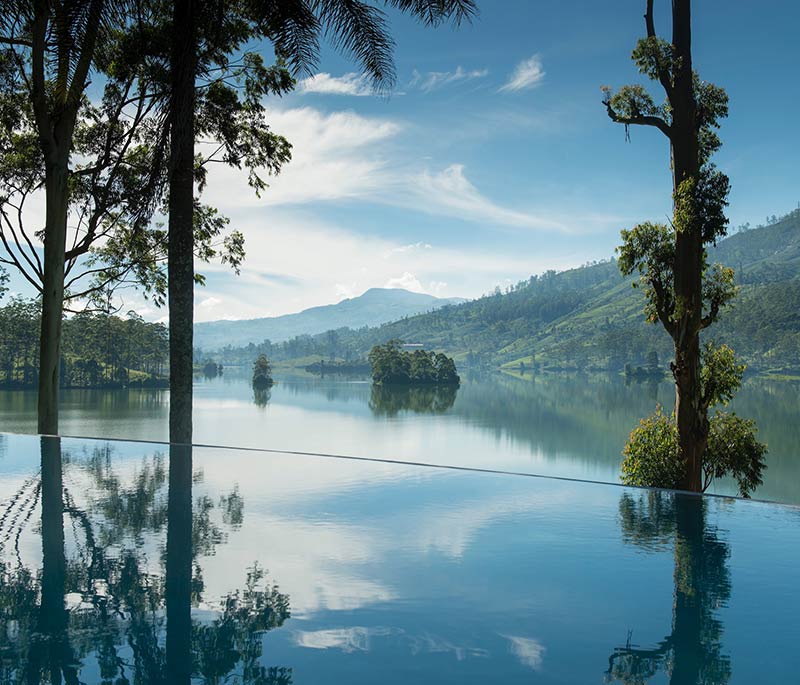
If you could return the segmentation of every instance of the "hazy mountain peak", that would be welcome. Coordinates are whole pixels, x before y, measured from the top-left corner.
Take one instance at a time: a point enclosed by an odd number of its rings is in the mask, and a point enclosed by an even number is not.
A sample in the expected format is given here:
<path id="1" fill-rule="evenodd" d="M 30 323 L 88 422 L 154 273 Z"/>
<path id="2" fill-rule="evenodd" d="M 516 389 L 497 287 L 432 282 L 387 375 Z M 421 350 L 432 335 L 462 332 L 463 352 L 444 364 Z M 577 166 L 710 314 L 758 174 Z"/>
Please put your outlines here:
<path id="1" fill-rule="evenodd" d="M 280 342 L 301 335 L 314 335 L 329 330 L 341 328 L 361 328 L 365 326 L 378 326 L 382 324 L 429 311 L 446 305 L 464 302 L 461 298 L 438 298 L 428 294 L 412 292 L 404 289 L 375 287 L 369 289 L 359 296 L 343 300 L 337 304 L 317 306 L 295 314 L 236 321 L 229 320 L 200 323 L 195 325 L 195 346 L 204 350 L 213 350 L 229 345 L 233 347 L 259 343 L 267 339 L 273 342 Z"/>

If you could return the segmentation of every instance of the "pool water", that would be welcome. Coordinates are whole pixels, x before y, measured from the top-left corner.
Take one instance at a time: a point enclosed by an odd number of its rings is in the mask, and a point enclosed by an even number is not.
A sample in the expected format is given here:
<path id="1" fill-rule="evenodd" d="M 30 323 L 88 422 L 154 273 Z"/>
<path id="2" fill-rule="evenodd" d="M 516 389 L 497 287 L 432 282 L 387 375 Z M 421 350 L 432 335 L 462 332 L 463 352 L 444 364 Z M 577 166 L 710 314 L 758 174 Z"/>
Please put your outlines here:
<path id="1" fill-rule="evenodd" d="M 399 683 L 797 683 L 793 651 L 800 640 L 797 570 L 800 559 L 800 508 L 539 477 L 478 473 L 454 469 L 220 448 L 171 448 L 160 444 L 0 435 L 0 682 L 5 683 Z"/>

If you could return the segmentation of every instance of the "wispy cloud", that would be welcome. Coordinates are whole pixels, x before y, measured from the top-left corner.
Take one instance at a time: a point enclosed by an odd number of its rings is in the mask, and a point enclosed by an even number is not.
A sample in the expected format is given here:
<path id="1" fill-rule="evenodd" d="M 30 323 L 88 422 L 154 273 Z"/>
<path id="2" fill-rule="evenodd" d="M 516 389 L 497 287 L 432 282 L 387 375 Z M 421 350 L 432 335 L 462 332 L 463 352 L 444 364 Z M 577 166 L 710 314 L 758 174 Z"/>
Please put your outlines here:
<path id="1" fill-rule="evenodd" d="M 403 127 L 400 123 L 391 119 L 366 117 L 351 111 L 341 111 L 328 114 L 310 106 L 270 112 L 269 119 L 271 128 L 292 142 L 292 159 L 277 177 L 269 179 L 270 188 L 262 201 L 251 192 L 243 191 L 244 173 L 240 170 L 218 166 L 212 172 L 214 183 L 209 182 L 206 197 L 218 206 L 230 206 L 232 189 L 237 188 L 236 207 L 263 207 L 265 203 L 274 206 L 281 204 L 300 204 L 308 202 L 348 199 L 372 195 L 391 181 L 387 177 L 387 155 L 382 145 L 396 137 Z"/>
<path id="2" fill-rule="evenodd" d="M 308 93 L 351 96 L 356 96 L 360 97 L 373 95 L 374 92 L 365 75 L 356 73 L 348 73 L 338 77 L 332 75 L 328 73 L 319 73 L 310 77 L 301 80 L 298 84 L 297 90 L 302 94 Z"/>
<path id="3" fill-rule="evenodd" d="M 414 180 L 413 189 L 419 200 L 418 208 L 429 213 L 444 214 L 476 222 L 524 228 L 566 230 L 565 226 L 559 222 L 530 213 L 501 206 L 483 195 L 473 183 L 466 177 L 464 164 L 453 164 L 438 173 L 424 172 Z"/>
<path id="4" fill-rule="evenodd" d="M 424 73 L 414 70 L 412 79 L 409 85 L 410 88 L 416 87 L 425 92 L 429 92 L 453 83 L 484 78 L 489 74 L 488 69 L 467 70 L 459 66 L 454 71 L 436 72 L 435 71 Z"/>
<path id="5" fill-rule="evenodd" d="M 519 63 L 506 82 L 499 90 L 501 92 L 513 92 L 535 88 L 542 83 L 546 73 L 544 70 L 541 58 L 538 54 Z"/>

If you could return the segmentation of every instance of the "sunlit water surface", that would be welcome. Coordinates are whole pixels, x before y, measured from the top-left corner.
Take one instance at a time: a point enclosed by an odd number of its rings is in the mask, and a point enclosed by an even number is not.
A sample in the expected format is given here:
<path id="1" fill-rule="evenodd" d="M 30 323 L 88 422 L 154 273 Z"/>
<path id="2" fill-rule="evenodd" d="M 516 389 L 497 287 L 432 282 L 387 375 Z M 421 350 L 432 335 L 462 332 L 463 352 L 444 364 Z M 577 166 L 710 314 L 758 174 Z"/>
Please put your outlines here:
<path id="1" fill-rule="evenodd" d="M 268 394 L 254 395 L 245 373 L 229 368 L 222 377 L 195 381 L 194 434 L 196 443 L 330 453 L 541 474 L 610 482 L 618 481 L 621 449 L 631 429 L 659 403 L 668 408 L 675 402 L 670 383 L 626 383 L 623 377 L 600 375 L 577 377 L 552 375 L 516 377 L 498 373 L 465 380 L 457 392 L 450 390 L 375 390 L 364 380 L 282 376 Z M 800 504 L 800 384 L 749 378 L 732 406 L 732 410 L 758 421 L 760 438 L 770 446 L 764 485 L 754 495 L 759 498 Z M 151 440 L 167 440 L 169 392 L 155 390 L 63 391 L 60 428 L 64 435 Z M 35 393 L 0 390 L 0 431 L 35 433 Z M 712 492 L 736 495 L 735 484 L 723 482 L 714 484 Z"/>

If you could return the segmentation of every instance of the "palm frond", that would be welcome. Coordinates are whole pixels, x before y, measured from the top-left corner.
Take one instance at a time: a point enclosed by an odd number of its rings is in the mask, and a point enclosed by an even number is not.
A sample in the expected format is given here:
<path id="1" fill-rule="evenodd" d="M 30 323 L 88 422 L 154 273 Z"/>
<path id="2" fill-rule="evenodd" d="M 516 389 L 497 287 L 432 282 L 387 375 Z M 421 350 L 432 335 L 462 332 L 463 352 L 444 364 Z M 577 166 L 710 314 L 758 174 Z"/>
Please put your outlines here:
<path id="1" fill-rule="evenodd" d="M 479 12 L 475 0 L 385 0 L 385 4 L 398 9 L 403 12 L 408 13 L 429 25 L 437 25 L 449 20 L 458 25 L 465 21 L 469 21 Z"/>
<path id="2" fill-rule="evenodd" d="M 353 56 L 360 64 L 377 90 L 388 90 L 394 85 L 396 78 L 393 59 L 394 43 L 390 35 L 385 14 L 382 10 L 360 0 L 311 0 L 311 7 L 317 14 L 325 35 L 334 47 Z"/>
<path id="3" fill-rule="evenodd" d="M 302 73 L 311 74 L 319 59 L 319 37 L 321 29 L 319 20 L 305 0 L 282 0 L 278 2 L 271 0 L 250 0 L 250 12 L 257 24 L 260 32 L 272 41 L 277 51 L 286 61 L 293 73 Z"/>

